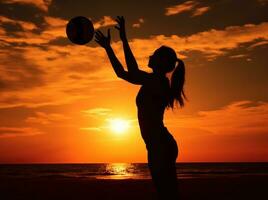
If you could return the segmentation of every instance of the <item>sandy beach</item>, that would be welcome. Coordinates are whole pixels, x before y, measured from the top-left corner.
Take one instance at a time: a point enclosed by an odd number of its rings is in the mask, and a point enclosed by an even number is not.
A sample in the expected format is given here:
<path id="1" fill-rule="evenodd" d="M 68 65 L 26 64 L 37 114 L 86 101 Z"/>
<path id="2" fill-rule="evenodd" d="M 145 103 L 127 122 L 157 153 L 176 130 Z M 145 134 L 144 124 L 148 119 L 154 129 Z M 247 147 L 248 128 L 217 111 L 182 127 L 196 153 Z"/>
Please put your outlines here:
<path id="1" fill-rule="evenodd" d="M 42 200 L 52 199 L 73 200 L 87 199 L 96 200 L 104 199 L 129 200 L 152 200 L 156 199 L 156 192 L 153 187 L 151 180 L 93 180 L 77 178 L 72 178 L 50 177 L 34 179 L 20 178 L 5 178 L 1 177 L 0 188 L 0 199 L 5 200 L 27 200 L 31 199 Z M 248 176 L 228 177 L 198 178 L 183 179 L 179 180 L 180 199 L 185 200 L 194 200 L 198 199 L 215 200 L 215 199 L 219 200 L 252 199 L 256 200 L 261 199 L 267 199 L 268 195 L 267 190 L 268 180 L 268 176 Z"/>

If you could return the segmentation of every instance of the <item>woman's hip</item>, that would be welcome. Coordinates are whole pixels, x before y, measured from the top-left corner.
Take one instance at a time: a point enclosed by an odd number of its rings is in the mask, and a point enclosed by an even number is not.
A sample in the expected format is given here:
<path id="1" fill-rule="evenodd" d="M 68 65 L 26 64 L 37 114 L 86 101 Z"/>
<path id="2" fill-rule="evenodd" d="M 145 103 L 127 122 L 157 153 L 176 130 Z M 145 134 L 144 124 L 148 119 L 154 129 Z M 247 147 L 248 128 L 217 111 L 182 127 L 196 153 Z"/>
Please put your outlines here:
<path id="1" fill-rule="evenodd" d="M 146 142 L 146 146 L 148 153 L 148 159 L 149 157 L 154 160 L 165 161 L 163 160 L 172 161 L 176 161 L 177 156 L 179 151 L 178 146 L 176 141 L 171 134 L 167 131 L 163 132 L 160 137 L 151 138 L 151 140 Z"/>

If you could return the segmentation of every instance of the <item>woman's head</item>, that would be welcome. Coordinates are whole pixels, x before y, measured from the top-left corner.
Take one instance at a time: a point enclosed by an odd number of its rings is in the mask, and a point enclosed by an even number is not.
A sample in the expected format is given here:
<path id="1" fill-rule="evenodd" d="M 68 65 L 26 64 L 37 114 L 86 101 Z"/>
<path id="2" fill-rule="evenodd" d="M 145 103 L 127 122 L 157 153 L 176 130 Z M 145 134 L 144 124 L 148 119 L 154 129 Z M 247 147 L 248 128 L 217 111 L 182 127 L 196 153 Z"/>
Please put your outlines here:
<path id="1" fill-rule="evenodd" d="M 150 56 L 148 66 L 153 69 L 154 73 L 160 73 L 165 74 L 174 70 L 171 77 L 170 91 L 169 96 L 169 100 L 167 106 L 167 107 L 171 107 L 173 110 L 175 102 L 178 102 L 182 108 L 184 105 L 184 101 L 186 98 L 184 91 L 185 73 L 185 68 L 184 63 L 182 60 L 178 59 L 176 53 L 172 48 L 166 46 L 162 46 L 156 50 L 152 56 Z"/>
<path id="2" fill-rule="evenodd" d="M 171 48 L 166 46 L 162 46 L 156 50 L 155 51 L 150 57 L 149 60 L 148 67 L 152 68 L 154 72 L 163 73 L 167 73 L 173 70 L 175 67 L 177 59 L 176 52 Z"/>

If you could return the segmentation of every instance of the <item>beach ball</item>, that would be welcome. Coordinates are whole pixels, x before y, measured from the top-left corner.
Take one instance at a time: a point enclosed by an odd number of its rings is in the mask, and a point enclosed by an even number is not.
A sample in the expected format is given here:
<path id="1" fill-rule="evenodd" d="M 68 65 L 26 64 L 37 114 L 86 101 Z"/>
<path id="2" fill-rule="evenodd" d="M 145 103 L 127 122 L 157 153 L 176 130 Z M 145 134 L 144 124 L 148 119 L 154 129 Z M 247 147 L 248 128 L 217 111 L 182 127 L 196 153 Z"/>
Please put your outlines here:
<path id="1" fill-rule="evenodd" d="M 83 45 L 91 41 L 94 35 L 94 28 L 92 22 L 87 18 L 83 16 L 79 16 L 72 18 L 68 23 L 66 27 L 66 32 L 67 36 L 71 42 L 72 42 L 79 45 Z"/>

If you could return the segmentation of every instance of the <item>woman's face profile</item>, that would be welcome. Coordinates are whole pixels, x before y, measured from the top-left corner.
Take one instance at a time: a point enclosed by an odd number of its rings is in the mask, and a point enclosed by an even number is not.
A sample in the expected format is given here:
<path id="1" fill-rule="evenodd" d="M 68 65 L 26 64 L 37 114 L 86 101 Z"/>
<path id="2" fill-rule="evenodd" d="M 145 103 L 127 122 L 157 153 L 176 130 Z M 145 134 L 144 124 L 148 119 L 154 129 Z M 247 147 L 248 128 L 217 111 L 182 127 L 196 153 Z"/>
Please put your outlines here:
<path id="1" fill-rule="evenodd" d="M 153 68 L 153 55 L 150 55 L 149 58 L 148 66 L 149 68 Z"/>
<path id="2" fill-rule="evenodd" d="M 151 55 L 149 57 L 148 67 L 153 69 L 153 68 L 157 67 L 157 64 L 158 66 L 160 59 L 159 61 L 159 57 L 156 52 L 156 51 Z"/>

